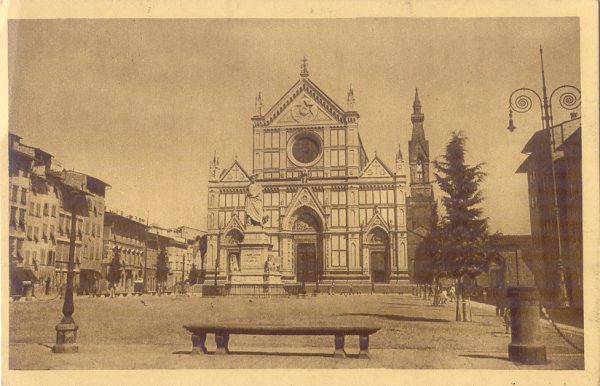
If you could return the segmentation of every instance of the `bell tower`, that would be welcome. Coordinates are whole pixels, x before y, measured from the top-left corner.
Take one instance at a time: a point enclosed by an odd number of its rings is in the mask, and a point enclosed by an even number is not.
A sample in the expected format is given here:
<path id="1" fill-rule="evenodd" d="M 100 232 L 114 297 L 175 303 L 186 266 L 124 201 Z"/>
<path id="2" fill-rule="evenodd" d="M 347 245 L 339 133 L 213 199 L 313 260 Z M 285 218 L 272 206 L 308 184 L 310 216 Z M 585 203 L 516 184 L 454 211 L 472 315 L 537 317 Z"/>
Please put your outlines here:
<path id="1" fill-rule="evenodd" d="M 432 190 L 429 171 L 430 167 L 429 146 L 423 127 L 424 115 L 421 110 L 421 104 L 418 93 L 418 89 L 415 90 L 415 98 L 413 104 L 413 113 L 411 116 L 412 126 L 412 135 L 409 144 L 409 149 L 410 185 L 411 197 L 425 197 L 433 199 Z"/>
<path id="2" fill-rule="evenodd" d="M 411 116 L 412 126 L 412 135 L 409 144 L 410 193 L 410 197 L 407 198 L 407 230 L 409 269 L 409 275 L 413 281 L 415 272 L 414 271 L 417 258 L 416 254 L 417 247 L 423 240 L 430 230 L 430 221 L 434 204 L 434 198 L 431 180 L 430 179 L 430 166 L 429 145 L 425 135 L 423 126 L 424 116 L 421 109 L 422 108 L 418 93 L 418 89 L 416 89 L 413 105 L 413 113 Z"/>

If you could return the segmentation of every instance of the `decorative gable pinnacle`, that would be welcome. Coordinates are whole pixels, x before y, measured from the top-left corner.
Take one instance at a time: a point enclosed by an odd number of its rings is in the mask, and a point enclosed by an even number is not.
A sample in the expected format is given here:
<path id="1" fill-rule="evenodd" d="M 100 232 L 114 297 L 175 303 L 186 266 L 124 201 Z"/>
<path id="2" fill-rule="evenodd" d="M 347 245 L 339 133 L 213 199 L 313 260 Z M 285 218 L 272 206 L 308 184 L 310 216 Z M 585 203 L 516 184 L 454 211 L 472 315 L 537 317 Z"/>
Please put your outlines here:
<path id="1" fill-rule="evenodd" d="M 301 69 L 300 76 L 303 77 L 308 77 L 309 75 L 307 61 L 308 63 L 308 60 L 305 55 L 301 61 Z"/>

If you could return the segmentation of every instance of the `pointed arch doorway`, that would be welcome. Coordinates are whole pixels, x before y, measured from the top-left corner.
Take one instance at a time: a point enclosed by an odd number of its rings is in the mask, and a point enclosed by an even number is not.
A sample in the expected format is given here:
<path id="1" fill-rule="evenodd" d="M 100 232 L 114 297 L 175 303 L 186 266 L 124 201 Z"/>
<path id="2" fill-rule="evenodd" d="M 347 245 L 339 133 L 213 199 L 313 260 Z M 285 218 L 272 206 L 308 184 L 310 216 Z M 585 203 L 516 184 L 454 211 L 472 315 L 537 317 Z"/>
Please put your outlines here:
<path id="1" fill-rule="evenodd" d="M 386 232 L 382 229 L 378 227 L 374 227 L 367 235 L 367 246 L 369 250 L 370 265 L 371 279 L 373 283 L 383 283 L 388 282 L 389 274 L 389 238 Z"/>
<path id="2" fill-rule="evenodd" d="M 295 261 L 295 272 L 298 283 L 317 283 L 322 273 L 322 230 L 323 228 L 321 219 L 313 209 L 308 207 L 300 207 L 293 215 L 291 222 L 291 229 L 293 234 L 293 238 Z"/>

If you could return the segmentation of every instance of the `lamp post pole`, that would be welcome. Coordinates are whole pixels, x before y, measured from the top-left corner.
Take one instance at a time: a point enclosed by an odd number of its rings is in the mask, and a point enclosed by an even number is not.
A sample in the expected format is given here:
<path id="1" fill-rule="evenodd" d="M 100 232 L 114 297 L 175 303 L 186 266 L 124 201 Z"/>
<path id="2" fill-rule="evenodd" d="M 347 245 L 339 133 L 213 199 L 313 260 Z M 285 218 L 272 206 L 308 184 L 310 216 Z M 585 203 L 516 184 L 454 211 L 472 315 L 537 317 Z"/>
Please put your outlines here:
<path id="1" fill-rule="evenodd" d="M 542 97 L 536 92 L 529 88 L 520 88 L 512 92 L 509 98 L 509 124 L 507 128 L 510 132 L 514 131 L 516 127 L 513 122 L 512 116 L 513 112 L 522 113 L 528 112 L 531 108 L 533 103 L 529 95 L 534 95 L 540 102 L 542 125 L 546 135 L 546 143 L 549 154 L 551 168 L 553 195 L 553 208 L 557 239 L 557 250 L 558 254 L 556 265 L 559 278 L 558 293 L 558 301 L 561 307 L 569 307 L 569 302 L 566 287 L 563 260 L 563 245 L 559 207 L 556 170 L 553 157 L 555 143 L 552 131 L 553 122 L 552 109 L 552 100 L 555 94 L 558 92 L 560 106 L 566 110 L 573 110 L 579 107 L 581 102 L 581 92 L 577 87 L 570 85 L 562 85 L 554 89 L 548 98 L 547 93 L 546 82 L 544 68 L 542 47 L 540 45 L 540 52 L 542 83 Z"/>
<path id="2" fill-rule="evenodd" d="M 67 274 L 65 296 L 62 309 L 63 317 L 57 325 L 55 329 L 57 333 L 56 342 L 52 349 L 54 353 L 78 353 L 77 334 L 78 327 L 72 316 L 74 312 L 73 292 L 74 270 L 74 261 L 77 226 L 77 199 L 82 196 L 76 192 L 67 192 L 66 197 L 68 198 L 71 215 L 70 242 L 67 269 Z"/>

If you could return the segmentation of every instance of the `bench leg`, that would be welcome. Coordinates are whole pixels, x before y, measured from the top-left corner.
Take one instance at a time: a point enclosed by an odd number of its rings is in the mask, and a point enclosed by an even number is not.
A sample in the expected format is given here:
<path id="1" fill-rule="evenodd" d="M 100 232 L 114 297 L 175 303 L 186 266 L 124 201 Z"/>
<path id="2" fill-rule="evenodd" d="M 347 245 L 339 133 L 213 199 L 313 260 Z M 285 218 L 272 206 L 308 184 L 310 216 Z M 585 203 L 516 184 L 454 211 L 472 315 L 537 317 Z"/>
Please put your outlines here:
<path id="1" fill-rule="evenodd" d="M 369 343 L 369 335 L 360 335 L 359 340 L 359 347 L 360 349 L 359 354 L 359 358 L 364 359 L 368 359 L 370 358 L 368 349 Z"/>
<path id="2" fill-rule="evenodd" d="M 346 354 L 344 348 L 345 339 L 344 335 L 335 335 L 334 341 L 335 349 L 333 356 L 335 358 L 346 358 Z"/>
<path id="3" fill-rule="evenodd" d="M 192 334 L 192 349 L 191 354 L 194 355 L 198 355 L 207 353 L 207 350 L 205 345 L 206 339 L 206 333 L 205 333 L 197 335 L 198 334 Z"/>
<path id="4" fill-rule="evenodd" d="M 218 355 L 224 355 L 229 353 L 228 346 L 229 338 L 229 334 L 217 334 L 219 333 L 215 334 L 215 340 L 217 348 L 216 349 L 215 354 Z"/>

